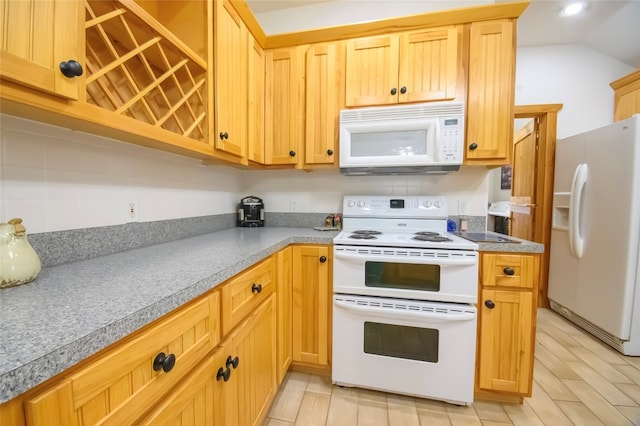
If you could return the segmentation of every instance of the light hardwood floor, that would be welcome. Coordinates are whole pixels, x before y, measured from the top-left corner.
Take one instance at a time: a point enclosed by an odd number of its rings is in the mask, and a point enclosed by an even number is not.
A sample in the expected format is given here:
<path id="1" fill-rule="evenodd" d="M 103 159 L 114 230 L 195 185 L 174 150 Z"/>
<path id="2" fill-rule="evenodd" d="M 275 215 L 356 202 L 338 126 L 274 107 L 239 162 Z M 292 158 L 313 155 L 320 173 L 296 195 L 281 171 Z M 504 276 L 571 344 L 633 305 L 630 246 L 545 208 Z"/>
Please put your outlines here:
<path id="1" fill-rule="evenodd" d="M 322 425 L 358 426 L 363 425 L 381 426 L 460 425 L 585 425 L 640 425 L 640 357 L 625 357 L 549 310 L 539 308 L 534 376 L 533 396 L 520 405 L 478 402 L 468 407 L 460 407 L 440 402 L 360 389 L 332 386 L 329 378 L 294 372 L 288 373 L 263 426 Z"/>

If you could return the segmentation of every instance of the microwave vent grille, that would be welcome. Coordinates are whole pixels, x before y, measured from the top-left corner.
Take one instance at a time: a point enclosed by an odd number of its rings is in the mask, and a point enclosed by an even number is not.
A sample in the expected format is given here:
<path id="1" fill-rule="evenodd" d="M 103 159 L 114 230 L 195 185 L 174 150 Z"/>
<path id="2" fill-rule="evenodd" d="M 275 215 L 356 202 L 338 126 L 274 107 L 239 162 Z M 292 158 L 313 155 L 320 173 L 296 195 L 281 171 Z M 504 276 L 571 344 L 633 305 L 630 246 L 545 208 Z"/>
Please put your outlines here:
<path id="1" fill-rule="evenodd" d="M 464 116 L 464 103 L 460 102 L 438 102 L 436 103 L 417 104 L 411 105 L 386 107 L 363 108 L 348 110 L 342 110 L 340 113 L 340 119 L 342 123 L 349 123 L 377 121 L 382 120 L 386 121 L 393 120 L 419 119 L 428 118 L 437 118 L 451 116 Z"/>

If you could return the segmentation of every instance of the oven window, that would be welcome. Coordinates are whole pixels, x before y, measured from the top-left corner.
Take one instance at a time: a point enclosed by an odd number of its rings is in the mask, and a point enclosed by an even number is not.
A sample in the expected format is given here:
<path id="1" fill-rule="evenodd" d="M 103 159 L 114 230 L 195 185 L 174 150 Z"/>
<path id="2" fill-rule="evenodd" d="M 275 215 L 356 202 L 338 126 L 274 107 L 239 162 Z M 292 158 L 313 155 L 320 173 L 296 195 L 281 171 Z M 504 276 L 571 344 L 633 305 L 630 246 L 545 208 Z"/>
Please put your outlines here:
<path id="1" fill-rule="evenodd" d="M 436 329 L 423 328 L 371 322 L 364 322 L 364 352 L 366 353 L 391 357 L 436 363 L 438 362 L 438 353 L 439 331 Z"/>
<path id="2" fill-rule="evenodd" d="M 370 287 L 384 288 L 403 289 L 435 292 L 440 291 L 441 277 L 439 265 L 412 264 L 404 263 L 378 262 L 368 261 L 365 264 L 365 286 Z"/>

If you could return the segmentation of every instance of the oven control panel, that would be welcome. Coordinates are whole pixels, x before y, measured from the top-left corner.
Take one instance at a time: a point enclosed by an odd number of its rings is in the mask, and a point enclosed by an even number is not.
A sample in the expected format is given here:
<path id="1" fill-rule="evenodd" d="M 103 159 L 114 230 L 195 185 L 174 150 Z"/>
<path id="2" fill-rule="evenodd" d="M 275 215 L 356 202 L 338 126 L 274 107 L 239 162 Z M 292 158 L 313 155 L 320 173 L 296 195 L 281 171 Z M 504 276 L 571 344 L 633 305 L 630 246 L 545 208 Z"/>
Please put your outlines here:
<path id="1" fill-rule="evenodd" d="M 446 198 L 443 196 L 368 196 L 345 196 L 343 202 L 343 214 L 346 218 L 350 216 L 357 217 L 405 217 L 428 218 L 437 218 L 448 217 Z"/>

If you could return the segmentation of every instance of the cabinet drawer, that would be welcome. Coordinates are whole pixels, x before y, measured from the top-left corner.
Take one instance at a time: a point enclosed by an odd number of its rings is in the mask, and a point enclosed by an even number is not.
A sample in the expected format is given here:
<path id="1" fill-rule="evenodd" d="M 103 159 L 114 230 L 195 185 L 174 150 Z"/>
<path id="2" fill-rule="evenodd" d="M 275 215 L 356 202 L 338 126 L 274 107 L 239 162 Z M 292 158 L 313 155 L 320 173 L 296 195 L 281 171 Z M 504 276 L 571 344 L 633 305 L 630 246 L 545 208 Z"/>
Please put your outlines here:
<path id="1" fill-rule="evenodd" d="M 115 425 L 129 424 L 153 405 L 211 351 L 220 340 L 219 321 L 219 292 L 214 292 L 158 321 L 155 325 L 122 344 L 115 346 L 94 362 L 63 380 L 55 387 L 26 402 L 27 423 L 31 425 L 49 424 L 72 424 L 87 425 L 96 423 Z M 167 359 L 162 366 L 157 362 L 160 353 L 164 353 Z M 170 355 L 175 356 L 175 363 L 171 369 Z M 64 419 L 75 419 L 71 423 Z M 51 419 L 61 419 L 57 423 Z"/>
<path id="2" fill-rule="evenodd" d="M 482 285 L 487 286 L 533 288 L 538 274 L 538 256 L 534 255 L 512 254 L 482 254 Z"/>
<path id="3" fill-rule="evenodd" d="M 222 330 L 225 335 L 235 327 L 246 315 L 254 310 L 267 296 L 273 292 L 273 262 L 272 258 L 268 258 L 257 265 L 236 276 L 223 285 L 222 290 Z"/>

